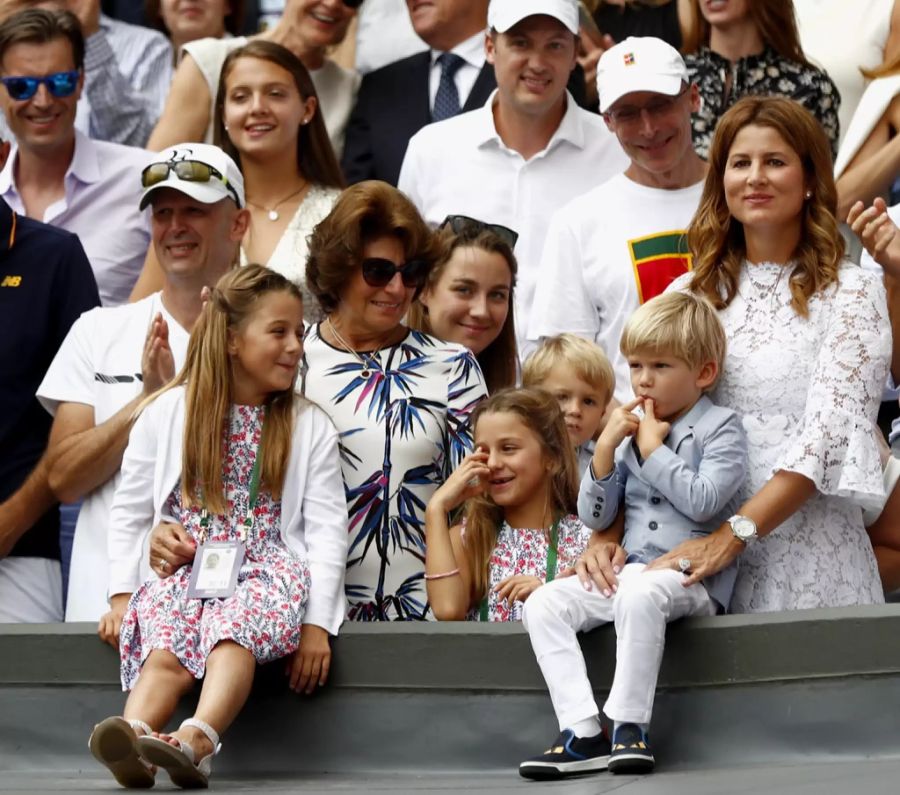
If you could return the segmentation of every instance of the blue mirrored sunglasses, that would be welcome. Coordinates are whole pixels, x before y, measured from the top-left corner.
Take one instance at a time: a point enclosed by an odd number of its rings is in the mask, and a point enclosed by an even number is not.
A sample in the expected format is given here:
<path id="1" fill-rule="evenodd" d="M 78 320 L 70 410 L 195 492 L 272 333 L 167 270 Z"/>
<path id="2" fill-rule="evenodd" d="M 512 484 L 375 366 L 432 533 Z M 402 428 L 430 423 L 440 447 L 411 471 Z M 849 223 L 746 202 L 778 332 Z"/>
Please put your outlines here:
<path id="1" fill-rule="evenodd" d="M 56 73 L 41 77 L 29 76 L 16 76 L 0 78 L 0 82 L 5 86 L 10 97 L 14 100 L 21 101 L 30 99 L 35 95 L 40 85 L 44 84 L 51 95 L 57 98 L 68 97 L 74 93 L 78 85 L 79 71 L 75 70 Z"/>

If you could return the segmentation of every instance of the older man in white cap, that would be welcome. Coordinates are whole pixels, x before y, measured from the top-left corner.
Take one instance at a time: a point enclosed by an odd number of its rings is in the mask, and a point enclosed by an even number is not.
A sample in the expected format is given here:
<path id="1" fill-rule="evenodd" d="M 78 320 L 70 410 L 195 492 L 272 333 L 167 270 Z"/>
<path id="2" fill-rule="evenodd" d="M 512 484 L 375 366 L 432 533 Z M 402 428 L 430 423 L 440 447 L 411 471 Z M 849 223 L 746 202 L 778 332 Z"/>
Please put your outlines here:
<path id="1" fill-rule="evenodd" d="M 706 165 L 692 149 L 691 114 L 699 108 L 698 88 L 690 83 L 682 55 L 658 38 L 629 38 L 606 51 L 599 61 L 597 79 L 601 113 L 631 161 L 625 171 L 559 209 L 550 223 L 540 267 L 528 335 L 533 342 L 568 330 L 599 343 L 613 363 L 617 379 L 616 399 L 627 403 L 631 395 L 629 368 L 618 347 L 624 322 L 639 305 L 665 290 L 669 283 L 692 266 L 684 232 L 699 204 Z"/>
<path id="2" fill-rule="evenodd" d="M 38 397 L 54 418 L 47 454 L 49 485 L 63 502 L 85 498 L 75 531 L 66 614 L 66 621 L 101 621 L 101 636 L 110 640 L 119 634 L 107 615 L 107 527 L 110 507 L 136 406 L 172 378 L 184 362 L 189 334 L 202 309 L 201 292 L 204 286 L 212 286 L 236 261 L 239 245 L 248 223 L 242 176 L 234 161 L 216 146 L 191 143 L 173 147 L 154 155 L 140 176 L 143 188 L 139 207 L 151 206 L 152 241 L 164 275 L 164 289 L 136 303 L 86 312 L 72 327 L 38 390 Z"/>
<path id="3" fill-rule="evenodd" d="M 487 61 L 493 64 L 498 87 L 483 107 L 426 127 L 412 138 L 400 173 L 399 188 L 407 193 L 430 223 L 439 224 L 447 215 L 460 214 L 511 228 L 519 234 L 516 252 L 519 266 L 517 290 L 516 320 L 521 354 L 543 244 L 549 218 L 556 208 L 597 185 L 624 168 L 628 161 L 600 118 L 579 108 L 565 89 L 578 52 L 578 6 L 576 0 L 491 0 L 488 11 Z"/>

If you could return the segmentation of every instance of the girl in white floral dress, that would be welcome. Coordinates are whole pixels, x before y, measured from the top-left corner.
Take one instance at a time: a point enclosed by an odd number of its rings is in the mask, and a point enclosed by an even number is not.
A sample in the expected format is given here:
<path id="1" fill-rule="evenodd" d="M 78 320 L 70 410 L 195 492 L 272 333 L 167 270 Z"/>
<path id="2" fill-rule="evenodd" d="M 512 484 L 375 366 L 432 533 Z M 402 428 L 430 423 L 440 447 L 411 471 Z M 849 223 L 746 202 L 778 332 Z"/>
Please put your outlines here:
<path id="1" fill-rule="evenodd" d="M 107 718 L 95 727 L 89 748 L 124 787 L 153 786 L 153 764 L 165 768 L 176 786 L 206 786 L 212 758 L 220 750 L 219 737 L 238 714 L 248 696 L 257 664 L 290 655 L 290 686 L 309 692 L 326 681 L 330 657 L 329 635 L 336 634 L 344 614 L 343 578 L 347 547 L 347 523 L 335 429 L 325 413 L 295 395 L 294 386 L 302 349 L 302 302 L 298 288 L 277 273 L 253 264 L 225 275 L 214 290 L 191 335 L 185 367 L 173 383 L 146 405 L 132 429 L 112 509 L 109 540 L 111 608 L 121 623 L 119 642 L 123 688 L 131 691 L 122 717 Z M 181 523 L 198 546 L 195 560 L 166 578 L 141 581 L 142 537 L 162 519 Z M 195 715 L 170 734 L 159 734 L 197 678 L 204 680 Z"/>
<path id="2" fill-rule="evenodd" d="M 538 388 L 500 391 L 479 405 L 473 414 L 475 449 L 430 499 L 426 512 L 426 579 L 429 599 L 436 617 L 441 620 L 520 621 L 523 603 L 535 589 L 573 567 L 586 546 L 592 532 L 574 515 L 578 490 L 577 464 L 558 402 L 551 394 Z M 465 502 L 462 522 L 450 528 L 447 516 Z"/>

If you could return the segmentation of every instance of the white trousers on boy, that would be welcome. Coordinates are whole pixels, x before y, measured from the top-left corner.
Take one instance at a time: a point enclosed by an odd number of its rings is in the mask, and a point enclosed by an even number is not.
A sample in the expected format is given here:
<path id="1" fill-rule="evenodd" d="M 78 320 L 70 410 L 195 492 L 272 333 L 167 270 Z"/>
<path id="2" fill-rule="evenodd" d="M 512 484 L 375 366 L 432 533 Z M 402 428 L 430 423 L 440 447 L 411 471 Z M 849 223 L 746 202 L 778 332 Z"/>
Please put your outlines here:
<path id="1" fill-rule="evenodd" d="M 576 633 L 589 630 L 605 623 L 614 622 L 617 636 L 616 672 L 603 712 L 613 721 L 649 724 L 664 646 L 666 623 L 689 615 L 714 615 L 718 607 L 701 583 L 686 588 L 683 584 L 684 574 L 673 570 L 644 571 L 646 564 L 632 563 L 625 566 L 618 579 L 618 590 L 608 599 L 597 588 L 587 591 L 576 576 L 555 580 L 542 586 L 530 595 L 524 604 L 523 623 L 528 632 L 539 665 L 543 673 L 561 730 L 599 714 Z"/>

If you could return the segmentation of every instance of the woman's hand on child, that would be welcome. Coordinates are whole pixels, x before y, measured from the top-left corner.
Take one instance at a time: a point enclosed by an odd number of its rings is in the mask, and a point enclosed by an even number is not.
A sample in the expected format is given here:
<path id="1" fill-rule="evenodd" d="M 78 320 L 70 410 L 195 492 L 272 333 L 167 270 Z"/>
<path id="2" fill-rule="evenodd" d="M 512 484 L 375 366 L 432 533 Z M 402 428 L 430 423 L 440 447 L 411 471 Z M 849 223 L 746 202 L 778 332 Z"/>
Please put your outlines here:
<path id="1" fill-rule="evenodd" d="M 545 583 L 537 577 L 528 575 L 513 575 L 499 582 L 493 589 L 500 600 L 506 600 L 510 609 L 517 600 L 523 602 L 538 588 Z"/>
<path id="2" fill-rule="evenodd" d="M 331 653 L 329 633 L 324 628 L 311 624 L 302 624 L 299 647 L 289 660 L 286 672 L 289 677 L 289 687 L 296 692 L 302 692 L 308 695 L 314 692 L 317 687 L 325 684 L 328 678 L 331 658 Z"/>
<path id="3" fill-rule="evenodd" d="M 490 473 L 487 463 L 489 455 L 479 448 L 465 457 L 441 487 L 434 492 L 429 503 L 440 507 L 442 512 L 449 513 L 470 498 L 482 494 L 485 489 Z"/>
<path id="4" fill-rule="evenodd" d="M 602 542 L 589 547 L 581 555 L 572 570 L 566 572 L 567 577 L 571 574 L 577 575 L 583 587 L 589 591 L 597 589 L 607 598 L 611 597 L 617 589 L 617 576 L 625 565 L 627 554 L 619 544 L 612 542 Z"/>
<path id="5" fill-rule="evenodd" d="M 183 566 L 192 562 L 196 552 L 196 545 L 188 532 L 181 524 L 162 521 L 151 531 L 149 550 L 151 569 L 161 578 L 168 577 Z"/>
<path id="6" fill-rule="evenodd" d="M 117 594 L 110 598 L 110 610 L 101 617 L 98 626 L 98 635 L 102 641 L 117 649 L 122 621 L 130 598 L 130 594 Z"/>
<path id="7" fill-rule="evenodd" d="M 876 198 L 871 207 L 866 208 L 862 201 L 855 202 L 850 211 L 846 222 L 860 239 L 864 248 L 877 263 L 881 265 L 889 275 L 898 276 L 900 267 L 900 238 L 897 227 L 888 215 L 886 202 L 881 198 Z"/>
<path id="8" fill-rule="evenodd" d="M 655 415 L 654 401 L 650 399 L 644 399 L 644 416 L 640 421 L 636 438 L 637 444 L 642 458 L 646 460 L 656 449 L 662 446 L 671 429 L 671 424 L 657 419 Z"/>

